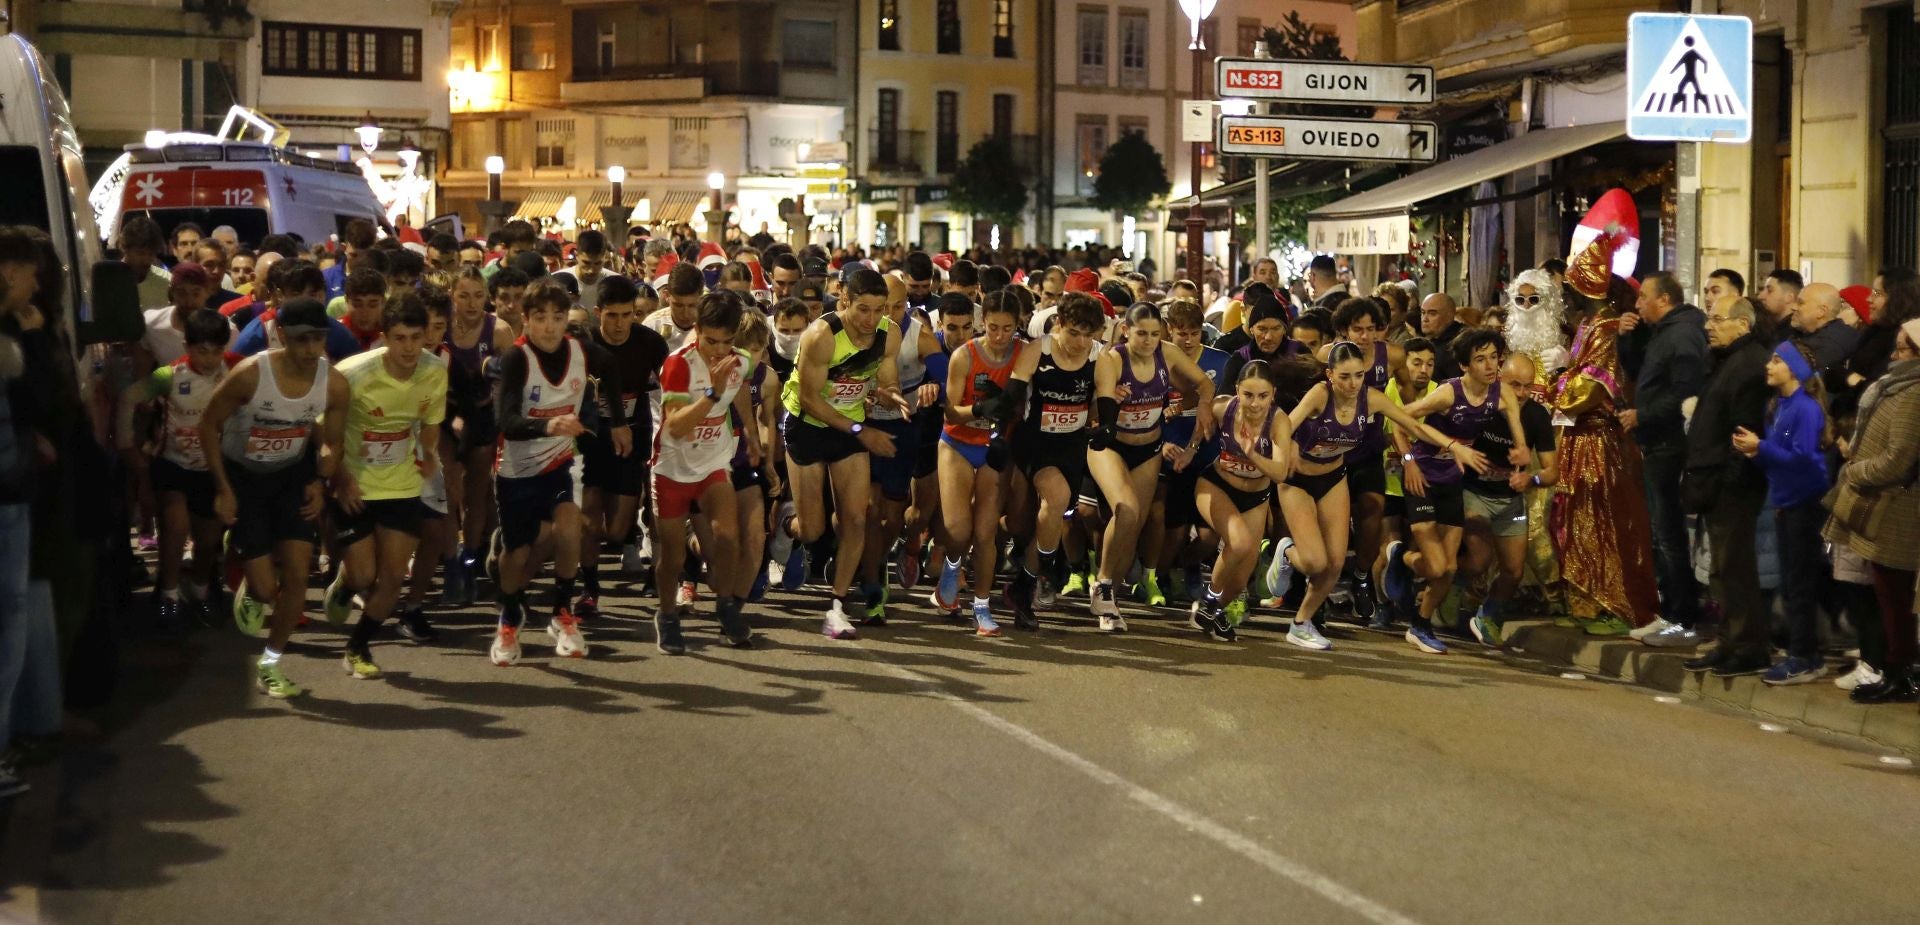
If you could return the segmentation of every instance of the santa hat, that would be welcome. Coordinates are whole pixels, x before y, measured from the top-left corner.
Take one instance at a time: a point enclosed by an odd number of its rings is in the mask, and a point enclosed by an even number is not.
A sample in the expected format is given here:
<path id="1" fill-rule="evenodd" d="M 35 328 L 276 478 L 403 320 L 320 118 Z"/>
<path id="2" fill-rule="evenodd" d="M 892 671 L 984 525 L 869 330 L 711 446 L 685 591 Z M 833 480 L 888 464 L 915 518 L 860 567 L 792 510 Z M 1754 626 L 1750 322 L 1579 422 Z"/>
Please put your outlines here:
<path id="1" fill-rule="evenodd" d="M 1099 278 L 1097 273 L 1090 269 L 1081 269 L 1068 275 L 1063 285 L 1063 291 L 1070 292 L 1081 292 L 1096 293 L 1099 288 Z"/>
<path id="2" fill-rule="evenodd" d="M 671 272 L 679 262 L 678 256 L 670 251 L 661 255 L 656 266 L 656 275 L 651 282 L 652 287 L 657 290 L 664 290 L 667 285 Z"/>
<path id="3" fill-rule="evenodd" d="M 942 269 L 950 271 L 955 261 L 955 256 L 950 252 L 942 252 L 931 257 L 931 262 Z"/>
<path id="4" fill-rule="evenodd" d="M 1028 276 L 1023 269 L 1014 271 L 1011 280 L 1015 285 L 1024 285 Z"/>
<path id="5" fill-rule="evenodd" d="M 1640 241 L 1638 210 L 1630 194 L 1625 189 L 1615 188 L 1604 193 L 1582 220 L 1572 236 L 1572 248 L 1569 264 L 1585 253 L 1593 242 L 1606 238 L 1605 255 L 1609 257 L 1607 269 L 1611 274 L 1632 279 L 1637 266 Z M 1597 299 L 1605 295 L 1603 291 L 1597 294 L 1586 293 Z M 1606 282 L 1604 274 L 1600 279 L 1602 291 Z"/>
<path id="6" fill-rule="evenodd" d="M 1103 308 L 1104 316 L 1108 318 L 1113 318 L 1118 314 L 1116 308 L 1107 296 L 1096 290 L 1086 293 L 1092 298 L 1101 304 Z"/>
<path id="7" fill-rule="evenodd" d="M 726 257 L 720 245 L 711 241 L 702 243 L 698 254 L 697 265 L 703 270 L 724 265 L 726 261 Z"/>
<path id="8" fill-rule="evenodd" d="M 1870 323 L 1872 319 L 1870 298 L 1872 293 L 1870 287 L 1859 285 L 1852 285 L 1841 289 L 1839 293 L 1840 297 L 1847 305 L 1851 306 L 1863 323 Z"/>
<path id="9" fill-rule="evenodd" d="M 762 265 L 756 256 L 744 255 L 739 259 L 749 268 L 751 280 L 751 290 L 756 291 L 769 290 Z"/>

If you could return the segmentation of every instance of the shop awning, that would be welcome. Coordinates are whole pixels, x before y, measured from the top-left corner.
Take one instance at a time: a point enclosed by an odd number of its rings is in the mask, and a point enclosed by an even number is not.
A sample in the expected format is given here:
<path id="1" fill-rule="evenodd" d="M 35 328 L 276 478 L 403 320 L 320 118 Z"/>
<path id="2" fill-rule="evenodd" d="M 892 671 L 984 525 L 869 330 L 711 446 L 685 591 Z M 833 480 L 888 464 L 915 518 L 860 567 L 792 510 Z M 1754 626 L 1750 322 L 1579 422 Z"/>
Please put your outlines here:
<path id="1" fill-rule="evenodd" d="M 573 194 L 576 199 L 576 218 L 580 223 L 602 223 L 604 219 L 601 211 L 602 207 L 611 206 L 611 191 L 604 186 L 590 191 L 577 191 Z M 626 205 L 632 209 L 632 203 L 629 198 Z M 627 199 L 627 194 L 623 193 L 623 199 Z"/>
<path id="2" fill-rule="evenodd" d="M 572 192 L 564 190 L 531 190 L 521 199 L 513 218 L 537 223 L 543 219 L 552 219 Z"/>
<path id="3" fill-rule="evenodd" d="M 1454 159 L 1317 209 L 1309 215 L 1309 246 L 1312 251 L 1351 254 L 1405 254 L 1410 238 L 1410 216 L 1417 204 L 1595 146 L 1625 136 L 1624 121 L 1538 130 Z"/>
<path id="4" fill-rule="evenodd" d="M 652 210 L 648 220 L 655 225 L 667 225 L 690 222 L 694 213 L 707 198 L 707 192 L 695 190 L 654 191 L 650 205 Z"/>

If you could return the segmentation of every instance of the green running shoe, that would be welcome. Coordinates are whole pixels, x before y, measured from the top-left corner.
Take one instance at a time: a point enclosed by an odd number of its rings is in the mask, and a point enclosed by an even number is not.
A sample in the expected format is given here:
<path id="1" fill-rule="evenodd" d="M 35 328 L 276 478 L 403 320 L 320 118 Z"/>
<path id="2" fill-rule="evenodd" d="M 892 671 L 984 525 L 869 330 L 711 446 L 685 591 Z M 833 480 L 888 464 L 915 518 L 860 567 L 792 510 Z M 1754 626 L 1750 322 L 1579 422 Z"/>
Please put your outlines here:
<path id="1" fill-rule="evenodd" d="M 1244 592 L 1224 607 L 1224 614 L 1229 626 L 1237 628 L 1244 620 L 1247 610 L 1248 597 Z"/>
<path id="2" fill-rule="evenodd" d="M 1560 628 L 1575 629 L 1581 628 L 1583 620 L 1570 614 L 1561 614 L 1553 619 L 1553 625 Z"/>
<path id="3" fill-rule="evenodd" d="M 1066 582 L 1058 591 L 1058 597 L 1078 596 L 1085 594 L 1090 582 L 1087 576 L 1076 571 L 1070 574 Z"/>
<path id="4" fill-rule="evenodd" d="M 1611 636 L 1625 636 L 1631 632 L 1633 627 L 1618 617 L 1610 615 L 1606 615 L 1601 618 L 1585 622 L 1583 629 L 1587 635 L 1606 637 Z"/>
<path id="5" fill-rule="evenodd" d="M 1271 563 L 1270 553 L 1272 544 L 1267 540 L 1262 539 L 1255 565 L 1246 591 L 1253 599 L 1264 601 L 1273 596 L 1270 590 L 1267 576 Z"/>
<path id="6" fill-rule="evenodd" d="M 343 657 L 343 666 L 349 676 L 357 680 L 378 679 L 382 673 L 380 668 L 372 660 L 369 653 L 355 652 L 350 646 Z"/>
<path id="7" fill-rule="evenodd" d="M 287 679 L 277 663 L 272 665 L 257 665 L 257 685 L 262 692 L 274 699 L 288 699 L 304 694 L 304 689 Z"/>
<path id="8" fill-rule="evenodd" d="M 248 583 L 244 579 L 233 593 L 232 602 L 233 617 L 238 630 L 247 636 L 257 636 L 264 630 L 266 615 L 266 605 L 250 596 Z"/>
<path id="9" fill-rule="evenodd" d="M 345 569 L 338 569 L 334 579 L 327 588 L 324 599 L 324 615 L 328 623 L 338 626 L 345 625 L 351 616 L 354 593 L 344 585 Z"/>
<path id="10" fill-rule="evenodd" d="M 1145 605 L 1155 607 L 1163 607 L 1167 605 L 1167 597 L 1161 590 L 1154 570 L 1146 570 L 1143 574 L 1143 580 L 1140 587 L 1142 591 Z"/>

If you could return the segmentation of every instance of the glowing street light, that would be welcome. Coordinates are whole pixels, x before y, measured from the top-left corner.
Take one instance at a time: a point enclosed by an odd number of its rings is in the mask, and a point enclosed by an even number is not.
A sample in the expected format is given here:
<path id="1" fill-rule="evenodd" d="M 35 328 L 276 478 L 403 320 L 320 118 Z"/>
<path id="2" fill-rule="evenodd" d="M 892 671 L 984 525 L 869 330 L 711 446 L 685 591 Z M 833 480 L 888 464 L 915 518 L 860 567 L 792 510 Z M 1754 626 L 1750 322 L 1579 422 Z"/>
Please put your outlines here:
<path id="1" fill-rule="evenodd" d="M 361 148 L 369 155 L 377 148 L 382 134 L 382 129 L 372 114 L 368 112 L 365 116 L 361 125 L 355 129 Z"/>

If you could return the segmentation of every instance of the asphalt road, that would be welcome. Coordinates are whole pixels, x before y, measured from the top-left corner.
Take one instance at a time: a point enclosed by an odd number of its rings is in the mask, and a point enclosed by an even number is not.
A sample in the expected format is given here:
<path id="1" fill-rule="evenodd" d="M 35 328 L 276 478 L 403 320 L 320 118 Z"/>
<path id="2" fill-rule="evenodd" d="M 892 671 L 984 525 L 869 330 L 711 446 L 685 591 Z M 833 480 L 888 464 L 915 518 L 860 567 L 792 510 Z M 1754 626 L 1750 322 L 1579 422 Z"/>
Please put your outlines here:
<path id="1" fill-rule="evenodd" d="M 817 635 L 821 598 L 803 593 L 751 609 L 760 645 L 746 652 L 720 646 L 711 621 L 693 621 L 688 656 L 660 656 L 636 601 L 610 596 L 613 614 L 589 627 L 590 659 L 556 660 L 538 631 L 517 668 L 489 665 L 485 614 L 442 615 L 443 640 L 424 648 L 389 638 L 375 649 L 386 679 L 358 683 L 339 670 L 340 633 L 320 626 L 297 636 L 287 670 L 310 694 L 287 704 L 253 694 L 249 667 L 257 644 L 225 629 L 130 649 L 134 679 L 100 734 L 31 774 L 37 790 L 6 807 L 6 913 L 58 923 L 876 922 L 1907 922 L 1920 920 L 1920 777 L 1850 747 L 1760 729 L 1754 720 L 1486 655 L 1419 656 L 1396 637 L 1341 630 L 1331 653 L 1306 653 L 1258 625 L 1233 646 L 1209 643 L 1181 623 L 1134 614 L 1128 636 L 1099 635 L 1082 611 L 1034 633 L 985 641 L 916 609 L 851 643 Z"/>

